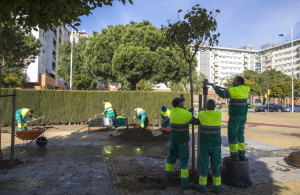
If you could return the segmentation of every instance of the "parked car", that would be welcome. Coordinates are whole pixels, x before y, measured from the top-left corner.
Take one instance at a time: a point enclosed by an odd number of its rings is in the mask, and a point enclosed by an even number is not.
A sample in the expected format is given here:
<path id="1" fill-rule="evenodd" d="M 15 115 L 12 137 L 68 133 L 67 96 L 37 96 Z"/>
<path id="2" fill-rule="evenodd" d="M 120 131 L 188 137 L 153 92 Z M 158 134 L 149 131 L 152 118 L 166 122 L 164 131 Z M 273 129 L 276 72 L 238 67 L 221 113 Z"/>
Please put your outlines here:
<path id="1" fill-rule="evenodd" d="M 269 104 L 269 112 L 282 112 L 284 111 L 283 106 L 276 104 Z M 261 106 L 256 108 L 255 111 L 258 112 L 268 112 L 268 104 L 265 104 Z"/>
<path id="2" fill-rule="evenodd" d="M 282 110 L 285 112 L 292 112 L 292 106 L 291 105 L 286 107 Z M 300 105 L 294 105 L 294 112 L 300 112 Z"/>

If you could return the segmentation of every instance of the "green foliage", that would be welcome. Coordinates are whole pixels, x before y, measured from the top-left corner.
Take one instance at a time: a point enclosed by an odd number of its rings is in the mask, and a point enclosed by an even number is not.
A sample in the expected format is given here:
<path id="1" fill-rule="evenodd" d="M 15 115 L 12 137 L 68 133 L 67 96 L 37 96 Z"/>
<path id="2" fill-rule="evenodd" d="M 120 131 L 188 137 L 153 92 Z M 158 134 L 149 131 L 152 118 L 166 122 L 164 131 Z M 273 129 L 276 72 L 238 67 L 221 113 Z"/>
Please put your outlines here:
<path id="1" fill-rule="evenodd" d="M 178 49 L 184 53 L 185 58 L 188 62 L 188 63 L 192 61 L 195 55 L 198 50 L 205 50 L 209 47 L 218 44 L 218 38 L 220 35 L 219 33 L 215 33 L 217 28 L 217 23 L 215 19 L 217 13 L 221 12 L 218 10 L 208 12 L 205 8 L 201 8 L 198 4 L 193 6 L 191 11 L 188 11 L 184 16 L 184 20 L 180 20 L 172 24 L 169 19 L 168 23 L 168 27 L 163 26 L 162 29 L 165 33 L 165 39 L 166 43 L 174 48 Z M 188 52 L 193 48 L 194 52 L 192 54 Z M 182 10 L 179 10 L 178 13 L 179 14 Z"/>
<path id="2" fill-rule="evenodd" d="M 5 24 L 0 22 L 0 64 L 1 62 L 0 69 L 0 84 L 1 82 L 1 78 L 2 74 L 1 73 L 3 68 L 8 69 L 16 69 L 23 68 L 30 64 L 34 59 L 40 52 L 41 45 L 40 41 L 35 39 L 35 37 L 31 35 L 27 35 L 22 31 L 20 27 L 15 25 L 9 26 Z M 27 59 L 30 57 L 30 60 Z"/>
<path id="3" fill-rule="evenodd" d="M 204 51 L 211 46 L 218 43 L 218 38 L 220 34 L 215 32 L 217 28 L 217 23 L 215 19 L 216 14 L 220 12 L 219 10 L 213 11 L 208 12 L 205 8 L 201 8 L 198 4 L 193 6 L 191 11 L 188 11 L 184 16 L 184 20 L 181 21 L 179 18 L 179 13 L 183 10 L 178 10 L 178 21 L 172 24 L 169 19 L 167 27 L 163 26 L 162 30 L 164 33 L 164 38 L 165 44 L 178 51 L 182 52 L 186 61 L 189 65 L 189 72 L 190 86 L 191 96 L 193 96 L 193 69 L 192 65 L 195 56 L 198 51 Z M 184 82 L 182 86 L 186 86 Z"/>
<path id="4" fill-rule="evenodd" d="M 74 72 L 72 80 L 73 85 L 75 89 L 80 90 L 95 89 L 97 84 L 97 82 L 93 79 L 89 76 L 91 75 L 81 73 L 81 74 L 77 72 Z"/>
<path id="5" fill-rule="evenodd" d="M 283 98 L 287 97 L 291 97 L 292 87 L 292 82 L 290 81 L 286 81 L 288 82 L 282 82 L 271 86 L 271 94 L 269 94 L 273 97 Z M 294 79 L 294 98 L 297 99 L 300 97 L 300 79 Z"/>
<path id="6" fill-rule="evenodd" d="M 14 72 L 8 72 L 10 73 L 3 72 L 2 79 L 2 81 L 1 85 L 5 87 L 11 87 L 15 88 L 19 87 L 20 88 L 24 88 L 25 86 L 26 80 L 23 74 L 22 73 Z"/>
<path id="7" fill-rule="evenodd" d="M 87 66 L 85 66 L 85 60 L 84 51 L 86 47 L 87 43 L 87 39 L 83 37 L 79 39 L 78 43 L 74 43 L 73 46 L 73 51 L 72 72 L 73 72 L 72 76 L 72 84 L 74 88 L 79 90 L 84 89 L 84 90 L 88 89 L 92 89 L 96 88 L 97 82 L 97 78 L 93 77 L 93 75 L 90 75 Z M 68 40 L 65 43 L 59 46 L 59 55 L 60 55 L 58 68 L 56 70 L 57 75 L 63 78 L 69 83 L 70 81 L 70 72 L 71 50 L 71 44 Z"/>
<path id="8" fill-rule="evenodd" d="M 236 76 L 232 76 L 232 77 L 226 79 L 226 82 L 224 84 L 225 88 L 228 88 L 233 87 L 233 83 Z"/>
<path id="9" fill-rule="evenodd" d="M 151 90 L 154 86 L 152 83 L 145 81 L 143 79 L 139 81 L 136 86 L 137 91 L 151 91 Z"/>
<path id="10" fill-rule="evenodd" d="M 26 107 L 35 110 L 34 117 L 46 116 L 41 122 L 41 124 L 68 124 L 69 122 L 78 124 L 79 123 L 87 123 L 89 117 L 92 118 L 97 114 L 103 112 L 104 108 L 102 101 L 104 99 L 108 100 L 113 106 L 119 116 L 129 117 L 129 123 L 139 123 L 139 120 L 132 120 L 136 113 L 132 109 L 132 107 L 140 107 L 146 110 L 147 115 L 149 119 L 150 124 L 157 124 L 161 119 L 160 111 L 163 104 L 170 109 L 172 109 L 172 99 L 176 97 L 180 97 L 180 94 L 184 94 L 186 99 L 190 99 L 191 95 L 186 93 L 164 92 L 143 92 L 139 91 L 121 92 L 122 91 L 110 92 L 82 91 L 38 90 L 17 90 L 16 107 L 18 109 Z M 11 112 L 12 109 L 11 98 L 2 98 L 0 104 L 0 110 L 2 111 L 0 114 L 2 125 L 10 125 L 12 113 Z M 12 94 L 12 89 L 2 89 L 3 95 Z M 187 100 L 184 105 L 189 109 L 190 105 Z"/>
<path id="11" fill-rule="evenodd" d="M 0 22 L 6 22 L 10 25 L 17 24 L 23 26 L 28 33 L 32 28 L 35 29 L 38 27 L 45 30 L 50 30 L 54 27 L 60 26 L 61 24 L 70 26 L 76 29 L 80 25 L 81 21 L 80 17 L 86 15 L 86 16 L 90 15 L 95 8 L 105 6 L 112 6 L 113 0 L 53 0 L 49 1 L 33 0 L 27 1 L 29 0 L 2 0 L 0 3 L 1 10 L 0 17 Z M 118 0 L 125 4 L 127 0 Z M 132 0 L 128 0 L 128 2 L 132 4 Z"/>
<path id="12" fill-rule="evenodd" d="M 27 35 L 23 32 L 19 26 L 10 26 L 0 23 L 0 58 L 1 68 L 5 66 L 7 68 L 23 68 L 30 64 L 31 60 L 27 60 L 30 56 L 34 56 L 30 59 L 34 60 L 34 57 L 40 53 L 41 42 L 32 35 Z"/>
<path id="13" fill-rule="evenodd" d="M 272 85 L 284 82 L 291 81 L 291 77 L 280 72 L 281 71 L 277 71 L 274 69 L 270 69 L 272 70 L 265 71 L 262 73 L 260 73 L 259 80 L 259 82 L 258 82 L 262 90 L 262 93 L 265 94 L 266 94 L 268 89 L 270 89 Z"/>
<path id="14" fill-rule="evenodd" d="M 181 79 L 180 82 L 170 82 L 170 87 L 172 91 L 176 91 L 177 92 L 181 91 L 184 92 L 188 92 L 190 90 L 189 81 L 189 77 L 185 77 Z M 194 91 L 196 94 L 200 94 L 202 91 L 203 86 L 203 82 L 205 78 L 205 76 L 201 73 L 192 72 L 193 75 L 192 75 L 194 87 Z"/>
<path id="15" fill-rule="evenodd" d="M 244 79 L 245 85 L 248 85 L 250 88 L 250 94 L 253 95 L 261 95 L 261 89 L 259 85 L 255 81 L 251 81 L 247 79 Z"/>
<path id="16" fill-rule="evenodd" d="M 163 43 L 162 31 L 153 26 L 149 21 L 144 21 L 140 23 L 132 22 L 126 25 L 108 26 L 107 29 L 103 29 L 100 34 L 94 33 L 85 49 L 86 65 L 90 74 L 112 84 L 119 84 L 119 83 L 127 89 L 129 84 L 131 90 L 136 90 L 136 84 L 142 79 L 151 81 L 153 83 L 166 83 L 170 81 L 179 81 L 183 77 L 188 76 L 188 67 L 184 60 L 184 56 L 179 52 L 166 47 Z M 195 68 L 195 62 L 192 67 Z"/>
<path id="17" fill-rule="evenodd" d="M 281 71 L 276 71 L 275 69 L 271 69 L 261 73 L 258 73 L 251 70 L 245 70 L 244 72 L 244 76 L 245 82 L 247 82 L 251 89 L 250 93 L 254 95 L 266 94 L 268 89 L 270 89 L 273 85 L 285 82 L 287 82 L 291 81 L 291 77 L 280 72 Z M 228 79 L 224 85 L 227 88 L 232 87 L 232 84 L 235 77 L 240 75 L 235 75 Z M 279 97 L 281 92 L 277 91 L 280 89 L 276 89 L 277 93 L 277 95 L 276 96 L 274 91 L 274 97 Z"/>

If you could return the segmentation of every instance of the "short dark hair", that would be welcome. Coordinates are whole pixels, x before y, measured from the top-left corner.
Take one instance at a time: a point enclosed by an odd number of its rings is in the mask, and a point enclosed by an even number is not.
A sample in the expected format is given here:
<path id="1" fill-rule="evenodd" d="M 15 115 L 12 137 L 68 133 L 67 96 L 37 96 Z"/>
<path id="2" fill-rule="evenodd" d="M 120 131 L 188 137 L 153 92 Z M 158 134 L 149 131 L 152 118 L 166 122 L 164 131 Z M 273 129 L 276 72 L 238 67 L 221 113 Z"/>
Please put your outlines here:
<path id="1" fill-rule="evenodd" d="M 103 102 L 106 102 L 106 100 L 103 100 Z"/>
<path id="2" fill-rule="evenodd" d="M 175 107 L 177 107 L 181 102 L 185 101 L 185 98 L 174 98 L 172 101 L 172 105 Z"/>
<path id="3" fill-rule="evenodd" d="M 34 113 L 34 110 L 29 110 L 30 113 Z"/>
<path id="4" fill-rule="evenodd" d="M 214 110 L 216 106 L 215 101 L 213 99 L 209 99 L 207 102 L 207 109 L 210 110 Z"/>
<path id="5" fill-rule="evenodd" d="M 244 84 L 244 78 L 240 76 L 235 77 L 238 78 L 238 82 L 240 82 L 243 86 Z"/>

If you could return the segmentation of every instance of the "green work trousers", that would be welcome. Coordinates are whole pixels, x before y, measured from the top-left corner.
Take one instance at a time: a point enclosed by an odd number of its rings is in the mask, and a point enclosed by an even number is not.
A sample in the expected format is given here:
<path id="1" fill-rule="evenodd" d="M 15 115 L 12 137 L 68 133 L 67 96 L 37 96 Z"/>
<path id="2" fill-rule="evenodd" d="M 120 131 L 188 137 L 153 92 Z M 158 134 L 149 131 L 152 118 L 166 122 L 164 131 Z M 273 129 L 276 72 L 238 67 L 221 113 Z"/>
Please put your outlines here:
<path id="1" fill-rule="evenodd" d="M 189 184 L 189 172 L 188 167 L 189 153 L 189 149 L 188 142 L 178 143 L 171 141 L 170 144 L 170 154 L 168 158 L 167 157 L 166 170 L 165 174 L 167 178 L 174 172 L 175 164 L 178 157 L 179 157 L 180 161 L 181 173 L 181 185 L 184 185 L 182 186 Z"/>
<path id="2" fill-rule="evenodd" d="M 221 152 L 221 146 L 201 146 L 200 144 L 200 153 L 199 158 L 200 172 L 199 179 L 200 189 L 204 190 L 205 191 L 207 183 L 207 176 L 209 164 L 209 160 L 210 160 L 213 177 L 213 183 L 215 191 L 220 191 L 221 189 L 221 179 L 220 172 Z"/>
<path id="3" fill-rule="evenodd" d="M 22 117 L 21 113 L 22 109 L 20 109 L 16 111 L 15 115 L 18 125 L 18 131 L 22 131 L 22 124 L 23 122 L 24 129 L 27 130 L 28 130 L 27 121 L 26 117 Z"/>
<path id="4" fill-rule="evenodd" d="M 245 156 L 245 147 L 244 130 L 247 118 L 246 116 L 231 116 L 229 117 L 228 126 L 228 140 L 230 151 L 230 156 L 233 157 L 239 157 L 237 156 L 244 158 Z"/>
<path id="5" fill-rule="evenodd" d="M 144 124 L 147 116 L 145 115 L 147 114 L 137 114 L 136 117 L 137 118 L 141 120 L 141 127 L 144 127 Z"/>

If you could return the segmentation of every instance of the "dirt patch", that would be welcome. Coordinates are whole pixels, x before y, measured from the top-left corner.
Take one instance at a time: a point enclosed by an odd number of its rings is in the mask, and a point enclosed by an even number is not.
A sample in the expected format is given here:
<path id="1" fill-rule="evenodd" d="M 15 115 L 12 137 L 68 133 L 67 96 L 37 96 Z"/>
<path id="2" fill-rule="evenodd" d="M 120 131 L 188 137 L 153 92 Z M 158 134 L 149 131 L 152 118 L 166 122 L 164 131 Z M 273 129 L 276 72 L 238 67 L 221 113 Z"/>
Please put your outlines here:
<path id="1" fill-rule="evenodd" d="M 286 134 L 288 135 L 298 137 L 300 138 L 300 134 L 293 133 L 291 134 Z"/>
<path id="2" fill-rule="evenodd" d="M 131 128 L 126 131 L 122 132 L 120 135 L 112 137 L 112 139 L 123 142 L 127 142 L 135 144 L 144 143 L 151 143 L 164 142 L 167 140 L 165 136 L 161 135 L 157 136 L 154 136 L 151 131 L 143 128 Z"/>
<path id="3" fill-rule="evenodd" d="M 126 189 L 130 191 L 131 192 L 142 192 L 148 190 L 159 189 L 164 190 L 168 187 L 180 187 L 180 180 L 179 178 L 173 179 L 169 179 L 169 180 L 162 178 L 147 177 L 147 176 L 140 177 L 125 175 L 127 176 L 122 177 L 122 179 L 120 183 L 116 184 L 117 187 L 122 189 Z"/>
<path id="4" fill-rule="evenodd" d="M 24 163 L 20 160 L 16 159 L 16 160 L 12 162 L 9 160 L 1 160 L 0 163 L 0 170 L 9 169 L 13 168 L 19 165 L 23 164 Z"/>

